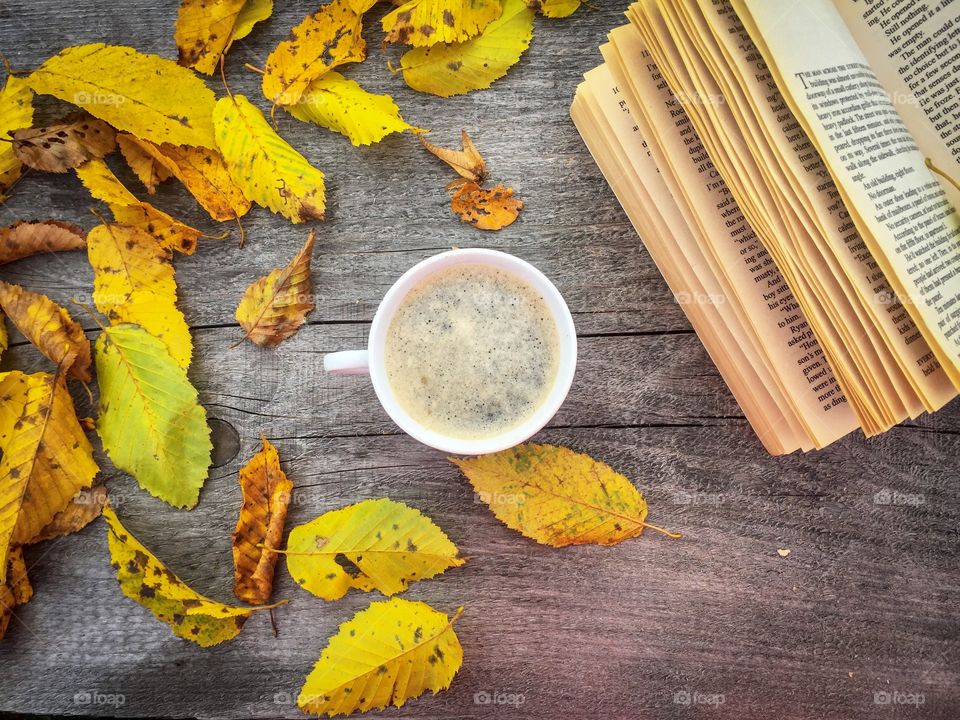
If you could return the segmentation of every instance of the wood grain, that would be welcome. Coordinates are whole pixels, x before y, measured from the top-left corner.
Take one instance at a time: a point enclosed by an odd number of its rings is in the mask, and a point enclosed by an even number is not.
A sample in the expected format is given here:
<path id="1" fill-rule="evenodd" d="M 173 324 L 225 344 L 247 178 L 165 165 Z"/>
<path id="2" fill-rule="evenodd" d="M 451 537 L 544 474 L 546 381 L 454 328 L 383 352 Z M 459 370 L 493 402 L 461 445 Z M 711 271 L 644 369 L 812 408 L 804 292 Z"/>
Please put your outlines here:
<path id="1" fill-rule="evenodd" d="M 206 240 L 195 256 L 176 260 L 181 302 L 195 335 L 196 359 L 190 373 L 217 428 L 217 463 L 194 511 L 179 513 L 147 495 L 104 462 L 118 514 L 138 538 L 199 592 L 231 601 L 230 536 L 241 501 L 236 472 L 268 434 L 296 487 L 287 527 L 343 504 L 388 494 L 433 516 L 470 561 L 406 593 L 448 611 L 467 605 L 458 626 L 466 662 L 449 692 L 373 716 L 431 718 L 722 718 L 820 720 L 901 716 L 953 719 L 960 699 L 960 577 L 958 571 L 960 403 L 868 441 L 853 435 L 822 452 L 774 459 L 763 452 L 580 141 L 566 112 L 580 74 L 598 62 L 597 46 L 621 19 L 626 3 L 582 10 L 566 21 L 537 21 L 533 44 L 518 66 L 490 91 L 445 100 L 414 94 L 386 70 L 375 22 L 366 23 L 370 59 L 346 73 L 372 91 L 392 93 L 410 123 L 431 129 L 434 142 L 453 144 L 465 126 L 487 158 L 493 180 L 513 186 L 527 204 L 517 223 L 497 234 L 484 234 L 455 221 L 443 189 L 451 174 L 408 136 L 393 136 L 370 149 L 278 113 L 279 132 L 328 174 L 330 220 L 319 226 L 313 278 L 321 299 L 306 328 L 276 350 L 229 346 L 241 336 L 232 314 L 246 284 L 290 259 L 307 232 L 261 210 L 245 219 L 249 243 Z M 612 548 L 543 548 L 500 526 L 444 455 L 416 444 L 390 424 L 364 379 L 324 377 L 322 353 L 361 346 L 378 299 L 404 269 L 443 248 L 473 245 L 503 249 L 532 261 L 553 278 L 570 303 L 581 338 L 580 365 L 569 401 L 537 440 L 565 444 L 605 460 L 632 478 L 650 500 L 650 521 L 685 533 L 679 542 L 651 534 Z M 302 717 L 292 701 L 331 632 L 375 596 L 356 593 L 328 604 L 299 590 L 279 563 L 275 595 L 292 599 L 276 613 L 281 634 L 274 639 L 267 617 L 254 617 L 236 640 L 206 652 L 176 638 L 139 606 L 121 596 L 108 562 L 104 528 L 99 521 L 79 534 L 26 550 L 36 597 L 20 610 L 0 648 L 0 712 L 215 718 Z M 172 57 L 176 2 L 7 0 L 0 5 L 0 49 L 17 69 L 29 69 L 63 46 L 100 41 L 127 44 Z M 58 218 L 91 227 L 90 200 L 74 177 L 29 174 L 0 209 L 2 220 Z M 0 269 L 3 278 L 65 302 L 90 298 L 92 275 L 82 252 L 23 260 Z M 257 64 L 316 3 L 290 0 L 234 49 L 226 66 L 231 88 L 261 103 L 258 78 L 241 65 Z M 175 182 L 167 182 L 150 201 L 200 228 L 220 232 Z M 2 368 L 47 369 L 47 363 L 16 335 Z M 893 691 L 924 697 L 920 707 L 874 704 Z M 92 410 L 83 390 L 74 393 L 81 414 Z M 882 504 L 893 491 L 909 498 L 909 504 Z M 42 102 L 41 120 L 58 115 L 54 103 Z M 130 173 L 121 175 L 143 197 Z"/>

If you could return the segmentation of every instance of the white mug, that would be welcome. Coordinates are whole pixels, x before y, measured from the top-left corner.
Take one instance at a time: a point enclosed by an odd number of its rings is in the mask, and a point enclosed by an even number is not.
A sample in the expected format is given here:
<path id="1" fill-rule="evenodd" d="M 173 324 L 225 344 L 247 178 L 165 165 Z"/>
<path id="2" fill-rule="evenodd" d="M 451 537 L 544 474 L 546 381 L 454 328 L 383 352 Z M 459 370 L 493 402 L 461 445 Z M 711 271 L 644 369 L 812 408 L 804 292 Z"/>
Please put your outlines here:
<path id="1" fill-rule="evenodd" d="M 372 321 L 367 349 L 329 353 L 324 358 L 324 370 L 332 374 L 369 374 L 380 403 L 394 422 L 404 431 L 422 443 L 448 453 L 464 455 L 478 455 L 496 452 L 518 445 L 537 433 L 557 412 L 567 395 L 575 373 L 577 350 L 576 334 L 571 314 L 559 291 L 548 278 L 531 264 L 507 253 L 484 249 L 454 249 L 431 257 L 419 263 L 403 274 L 384 296 Z M 408 293 L 435 272 L 458 264 L 482 264 L 504 270 L 523 280 L 543 298 L 555 322 L 559 340 L 558 372 L 548 396 L 526 421 L 502 433 L 482 439 L 465 439 L 448 436 L 424 426 L 409 415 L 396 400 L 388 379 L 385 367 L 385 346 L 388 329 L 396 311 Z"/>

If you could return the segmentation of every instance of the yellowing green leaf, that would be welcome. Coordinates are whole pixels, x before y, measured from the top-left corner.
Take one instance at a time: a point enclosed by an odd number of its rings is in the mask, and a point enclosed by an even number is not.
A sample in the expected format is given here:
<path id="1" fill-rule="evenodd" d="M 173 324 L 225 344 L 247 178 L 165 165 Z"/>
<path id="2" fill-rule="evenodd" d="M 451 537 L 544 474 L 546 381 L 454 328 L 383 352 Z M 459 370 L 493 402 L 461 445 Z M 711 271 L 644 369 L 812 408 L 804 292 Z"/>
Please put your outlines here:
<path id="1" fill-rule="evenodd" d="M 379 141 L 389 134 L 413 128 L 401 117 L 398 107 L 390 96 L 367 92 L 360 85 L 336 72 L 331 71 L 311 83 L 303 94 L 299 103 L 287 108 L 293 116 L 305 122 L 312 122 L 348 137 L 355 146 L 368 145 Z"/>
<path id="2" fill-rule="evenodd" d="M 194 591 L 165 566 L 123 526 L 109 503 L 102 510 L 108 527 L 107 540 L 113 566 L 123 594 L 149 610 L 156 618 L 169 625 L 175 635 L 204 647 L 213 646 L 236 637 L 251 614 L 263 607 L 239 607 L 224 604 L 208 598 Z"/>
<path id="3" fill-rule="evenodd" d="M 260 22 L 270 17 L 273 11 L 273 0 L 247 0 L 240 12 L 235 23 L 233 32 L 232 41 L 239 40 L 249 35 L 255 25 Z"/>
<path id="4" fill-rule="evenodd" d="M 526 5 L 524 0 L 504 0 L 503 11 L 498 19 L 490 23 L 480 35 L 464 42 L 447 45 L 442 44 L 410 50 L 401 57 L 401 70 L 407 84 L 415 90 L 443 97 L 448 97 L 490 87 L 494 81 L 504 76 L 528 47 L 532 37 L 534 14 Z"/>
<path id="5" fill-rule="evenodd" d="M 0 584 L 5 580 L 9 546 L 29 542 L 67 505 L 78 491 L 91 485 L 98 468 L 92 457 L 92 448 L 78 422 L 73 403 L 62 374 L 37 373 L 30 375 L 14 371 L 0 374 L 0 449 L 3 453 L 0 463 Z"/>
<path id="6" fill-rule="evenodd" d="M 85 381 L 91 380 L 90 368 L 91 362 L 90 344 L 81 326 L 73 320 L 65 309 L 42 294 L 31 292 L 17 285 L 13 285 L 0 281 L 0 307 L 19 330 L 37 349 L 69 377 Z"/>
<path id="7" fill-rule="evenodd" d="M 310 165 L 308 161 L 273 130 L 260 111 L 241 94 L 219 99 L 214 114 L 217 144 L 231 176 L 249 200 L 284 216 L 296 223 L 323 219 L 325 208 L 324 173 Z"/>
<path id="8" fill-rule="evenodd" d="M 274 346 L 294 334 L 305 321 L 307 314 L 312 311 L 315 305 L 312 292 L 311 259 L 315 238 L 315 231 L 311 231 L 304 245 L 287 266 L 281 269 L 276 269 L 248 286 L 234 314 L 245 334 L 241 341 L 248 338 L 258 346 Z"/>
<path id="9" fill-rule="evenodd" d="M 453 627 L 463 608 L 451 618 L 424 603 L 394 598 L 387 601 L 375 602 L 343 624 L 328 643 L 306 681 L 298 698 L 299 707 L 309 713 L 334 715 L 382 709 L 390 705 L 400 707 L 408 700 L 430 691 L 435 694 L 449 687 L 463 660 L 463 651 Z"/>
<path id="10" fill-rule="evenodd" d="M 286 552 L 287 568 L 294 580 L 306 590 L 326 600 L 335 600 L 345 595 L 350 588 L 366 591 L 377 590 L 388 596 L 406 590 L 409 582 L 429 578 L 463 564 L 457 548 L 437 525 L 417 510 L 401 503 L 385 498 L 365 501 L 326 513 L 312 521 L 294 528 L 289 535 Z"/>
<path id="11" fill-rule="evenodd" d="M 10 131 L 31 127 L 33 120 L 33 107 L 32 103 L 33 93 L 24 81 L 9 74 L 0 95 L 0 137 L 7 138 Z M 7 142 L 0 142 L 0 203 L 5 199 L 4 194 L 20 177 L 22 165 L 11 144 Z"/>
<path id="12" fill-rule="evenodd" d="M 614 545 L 626 539 L 640 535 L 645 527 L 661 530 L 645 523 L 647 504 L 642 495 L 627 479 L 604 463 L 562 447 L 527 443 L 502 452 L 466 459 L 451 459 L 465 474 L 482 500 L 488 504 L 496 517 L 509 527 L 543 544 L 559 547 L 574 544 Z"/>
<path id="13" fill-rule="evenodd" d="M 546 17 L 553 18 L 564 18 L 573 14 L 582 5 L 582 0 L 528 0 L 528 5 L 530 8 Z"/>
<path id="14" fill-rule="evenodd" d="M 333 68 L 346 63 L 362 61 L 366 56 L 365 43 L 361 35 L 361 15 L 354 11 L 351 0 L 331 0 L 291 30 L 291 38 L 280 43 L 267 58 L 262 83 L 264 96 L 275 105 L 289 106 L 297 103 L 311 82 Z"/>
<path id="15" fill-rule="evenodd" d="M 94 288 L 93 299 L 98 310 L 106 315 L 112 323 L 126 322 L 138 325 L 163 342 L 170 354 L 180 367 L 186 369 L 190 363 L 192 351 L 192 340 L 185 318 L 176 306 L 177 290 L 171 256 L 153 236 L 133 226 L 111 223 L 94 227 L 88 235 L 87 243 L 89 260 L 94 272 Z"/>
<path id="16" fill-rule="evenodd" d="M 163 248 L 189 254 L 195 251 L 198 239 L 203 235 L 200 231 L 176 220 L 166 213 L 150 204 L 139 200 L 125 187 L 102 160 L 91 160 L 75 170 L 79 178 L 94 198 L 106 203 L 109 207 L 117 222 L 134 226 L 146 231 L 155 237 Z"/>
<path id="17" fill-rule="evenodd" d="M 440 43 L 456 43 L 465 41 L 476 36 L 501 14 L 501 0 L 409 0 L 382 18 L 382 28 L 386 34 L 385 43 L 398 42 L 419 47 L 431 46 Z"/>
<path id="18" fill-rule="evenodd" d="M 133 48 L 98 43 L 67 48 L 49 59 L 25 79 L 27 83 L 36 93 L 52 95 L 86 109 L 89 113 L 104 120 L 117 129 L 159 143 L 168 142 L 178 145 L 214 147 L 212 117 L 215 95 L 193 72 L 159 56 L 141 53 Z"/>
<path id="19" fill-rule="evenodd" d="M 181 0 L 176 23 L 174 37 L 178 50 L 178 61 L 180 65 L 193 68 L 208 75 L 213 74 L 230 42 L 237 18 L 245 4 L 245 0 Z"/>
<path id="20" fill-rule="evenodd" d="M 197 403 L 197 394 L 183 370 L 171 356 L 163 342 L 137 325 L 121 324 L 103 330 L 96 343 L 95 359 L 100 392 L 100 407 L 97 428 L 105 450 L 116 467 L 131 474 L 146 491 L 176 507 L 192 507 L 196 504 L 210 464 L 212 447 L 205 409 Z"/>

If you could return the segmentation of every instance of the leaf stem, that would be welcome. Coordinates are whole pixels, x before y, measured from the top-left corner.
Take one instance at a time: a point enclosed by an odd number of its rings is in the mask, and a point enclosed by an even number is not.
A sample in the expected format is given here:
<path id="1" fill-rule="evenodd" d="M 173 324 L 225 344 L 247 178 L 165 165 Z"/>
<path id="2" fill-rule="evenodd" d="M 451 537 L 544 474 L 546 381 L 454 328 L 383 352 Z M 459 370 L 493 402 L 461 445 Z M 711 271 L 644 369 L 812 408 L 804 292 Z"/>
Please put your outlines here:
<path id="1" fill-rule="evenodd" d="M 645 528 L 659 532 L 671 538 L 675 539 L 679 539 L 683 537 L 681 533 L 675 533 L 645 522 L 642 522 L 641 525 Z"/>

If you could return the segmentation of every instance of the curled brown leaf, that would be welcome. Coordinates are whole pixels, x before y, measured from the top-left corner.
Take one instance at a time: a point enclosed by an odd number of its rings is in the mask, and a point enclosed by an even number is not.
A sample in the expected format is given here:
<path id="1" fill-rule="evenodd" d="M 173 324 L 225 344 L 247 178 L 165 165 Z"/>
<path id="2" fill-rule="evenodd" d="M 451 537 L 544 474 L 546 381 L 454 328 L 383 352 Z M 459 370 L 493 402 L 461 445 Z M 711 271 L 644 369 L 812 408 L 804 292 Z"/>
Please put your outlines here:
<path id="1" fill-rule="evenodd" d="M 40 171 L 62 173 L 79 166 L 91 159 L 104 157 L 116 148 L 115 131 L 110 125 L 85 113 L 75 113 L 56 123 L 43 127 L 17 130 L 10 133 L 14 152 L 23 164 Z"/>
<path id="2" fill-rule="evenodd" d="M 85 247 L 85 230 L 73 224 L 54 220 L 45 221 L 19 221 L 9 226 L 0 228 L 0 264 L 6 263 L 36 254 L 61 251 L 81 249 Z"/>
<path id="3" fill-rule="evenodd" d="M 486 177 L 487 173 L 485 162 L 466 131 L 461 129 L 462 150 L 454 150 L 437 146 L 424 139 L 422 135 L 418 135 L 421 142 L 427 150 L 447 164 L 466 180 L 478 183 L 482 183 Z"/>

